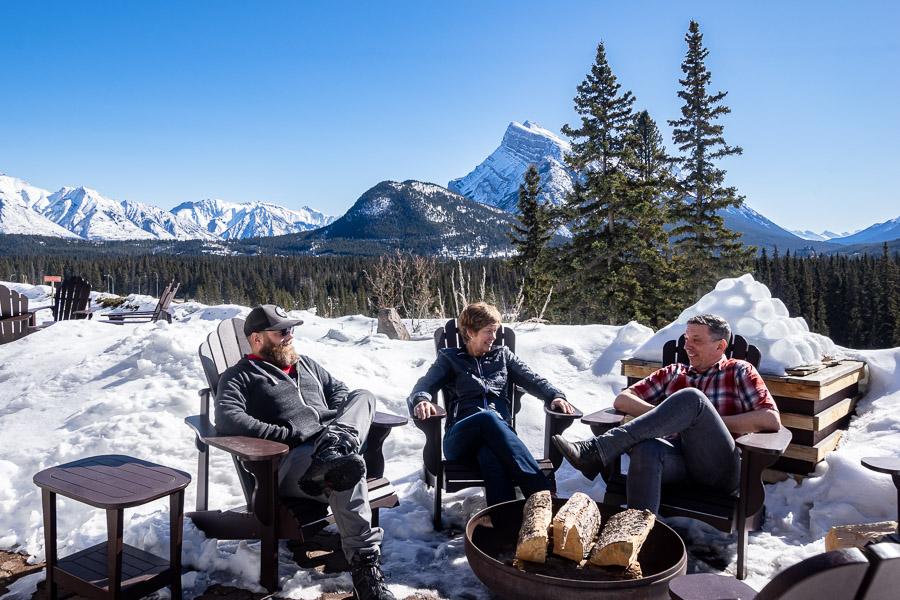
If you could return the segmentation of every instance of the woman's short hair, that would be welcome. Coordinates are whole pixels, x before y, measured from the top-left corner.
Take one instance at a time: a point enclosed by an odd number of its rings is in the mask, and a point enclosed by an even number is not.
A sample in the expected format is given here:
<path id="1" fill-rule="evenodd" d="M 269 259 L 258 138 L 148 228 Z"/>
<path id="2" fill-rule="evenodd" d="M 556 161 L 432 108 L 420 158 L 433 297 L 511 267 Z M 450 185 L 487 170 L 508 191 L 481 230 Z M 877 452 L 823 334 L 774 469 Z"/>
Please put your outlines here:
<path id="1" fill-rule="evenodd" d="M 487 326 L 501 323 L 501 315 L 497 308 L 485 302 L 476 302 L 466 306 L 460 314 L 458 320 L 458 328 L 464 340 L 468 340 L 468 332 L 476 332 Z"/>

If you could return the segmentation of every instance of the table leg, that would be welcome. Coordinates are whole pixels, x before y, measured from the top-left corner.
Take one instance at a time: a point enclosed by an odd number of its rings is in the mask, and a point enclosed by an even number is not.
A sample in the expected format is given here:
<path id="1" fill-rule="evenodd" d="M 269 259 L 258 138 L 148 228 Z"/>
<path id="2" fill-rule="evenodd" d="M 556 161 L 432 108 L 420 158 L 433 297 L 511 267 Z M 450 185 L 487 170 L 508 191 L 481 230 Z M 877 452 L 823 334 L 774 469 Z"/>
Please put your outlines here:
<path id="1" fill-rule="evenodd" d="M 107 525 L 108 533 L 107 556 L 107 571 L 109 598 L 116 599 L 121 597 L 123 550 L 123 509 L 107 509 Z"/>
<path id="2" fill-rule="evenodd" d="M 51 600 L 56 600 L 58 596 L 58 587 L 55 581 L 54 572 L 57 562 L 57 549 L 56 540 L 57 534 L 56 527 L 57 523 L 56 506 L 56 494 L 45 489 L 42 489 L 42 507 L 44 527 L 46 574 L 46 582 L 48 598 Z"/>
<path id="3" fill-rule="evenodd" d="M 181 600 L 182 595 L 181 582 L 181 567 L 183 532 L 184 493 L 183 489 L 170 495 L 170 555 L 169 559 L 172 572 L 172 581 L 170 587 L 172 600 Z"/>

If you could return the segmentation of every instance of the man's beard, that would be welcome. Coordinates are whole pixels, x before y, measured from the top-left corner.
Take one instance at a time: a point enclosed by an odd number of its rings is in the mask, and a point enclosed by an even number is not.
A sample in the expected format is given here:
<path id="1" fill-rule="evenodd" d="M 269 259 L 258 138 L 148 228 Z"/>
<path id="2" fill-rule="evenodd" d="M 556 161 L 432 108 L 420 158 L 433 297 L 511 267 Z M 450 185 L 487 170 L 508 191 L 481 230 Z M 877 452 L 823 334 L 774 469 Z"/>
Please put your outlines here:
<path id="1" fill-rule="evenodd" d="M 267 339 L 259 351 L 259 355 L 266 360 L 282 368 L 292 365 L 298 360 L 298 355 L 294 349 L 292 343 L 284 345 L 274 343 Z"/>

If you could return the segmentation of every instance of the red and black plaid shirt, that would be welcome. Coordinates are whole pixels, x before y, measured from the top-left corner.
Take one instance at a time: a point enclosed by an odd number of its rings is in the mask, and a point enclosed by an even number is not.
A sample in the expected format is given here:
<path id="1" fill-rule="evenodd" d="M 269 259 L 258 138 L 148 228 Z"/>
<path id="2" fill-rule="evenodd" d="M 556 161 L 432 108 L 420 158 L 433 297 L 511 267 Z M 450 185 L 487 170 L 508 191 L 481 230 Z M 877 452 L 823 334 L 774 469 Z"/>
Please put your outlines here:
<path id="1" fill-rule="evenodd" d="M 672 394 L 682 389 L 690 387 L 698 389 L 706 395 L 721 416 L 729 416 L 757 410 L 769 409 L 777 411 L 776 405 L 762 378 L 752 364 L 742 360 L 725 358 L 724 354 L 720 360 L 704 372 L 698 372 L 693 367 L 679 363 L 669 365 L 658 370 L 628 388 L 632 392 L 646 402 L 656 405 Z"/>

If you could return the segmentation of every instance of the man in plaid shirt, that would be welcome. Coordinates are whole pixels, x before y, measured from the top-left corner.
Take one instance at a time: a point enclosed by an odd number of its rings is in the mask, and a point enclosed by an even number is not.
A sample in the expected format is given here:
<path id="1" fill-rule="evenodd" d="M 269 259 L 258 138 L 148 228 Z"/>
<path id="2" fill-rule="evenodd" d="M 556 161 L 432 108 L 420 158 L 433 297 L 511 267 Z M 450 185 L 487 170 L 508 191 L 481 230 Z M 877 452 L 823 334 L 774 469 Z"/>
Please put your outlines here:
<path id="1" fill-rule="evenodd" d="M 661 485 L 686 480 L 729 491 L 738 488 L 740 472 L 740 454 L 733 437 L 750 432 L 777 431 L 780 427 L 780 417 L 776 406 L 760 375 L 749 362 L 724 357 L 731 334 L 728 322 L 716 315 L 704 314 L 689 318 L 685 334 L 685 348 L 691 365 L 675 364 L 666 366 L 621 392 L 614 401 L 614 408 L 636 418 L 588 441 L 569 442 L 559 435 L 553 436 L 553 442 L 574 467 L 593 480 L 609 462 L 627 451 L 630 457 L 627 484 L 628 507 L 658 511 Z"/>

